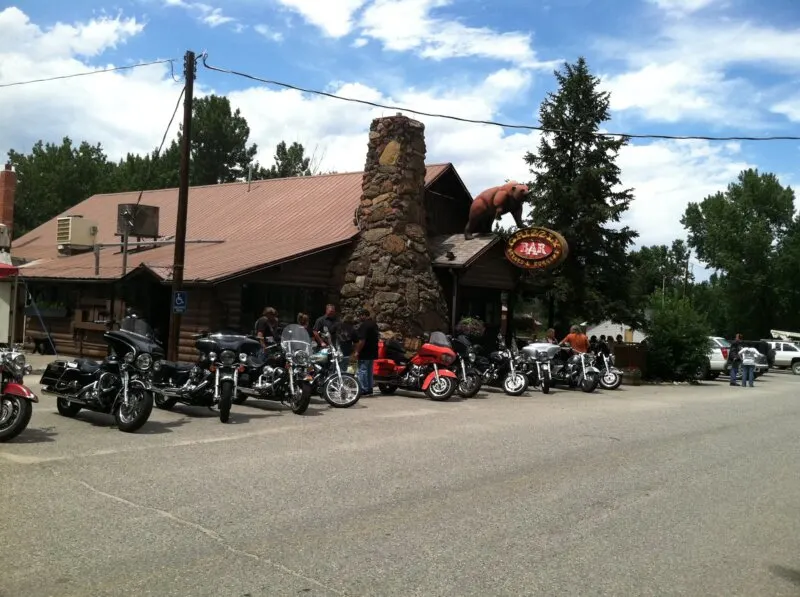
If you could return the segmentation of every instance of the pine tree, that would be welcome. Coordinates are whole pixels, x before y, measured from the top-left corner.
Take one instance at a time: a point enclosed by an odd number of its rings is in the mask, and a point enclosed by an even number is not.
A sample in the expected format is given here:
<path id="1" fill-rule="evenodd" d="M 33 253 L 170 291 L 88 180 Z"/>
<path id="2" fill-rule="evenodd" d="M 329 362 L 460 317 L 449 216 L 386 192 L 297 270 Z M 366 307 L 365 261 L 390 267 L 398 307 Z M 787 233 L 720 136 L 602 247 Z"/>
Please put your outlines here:
<path id="1" fill-rule="evenodd" d="M 598 90 L 600 80 L 591 74 L 585 59 L 581 57 L 575 64 L 565 64 L 562 70 L 555 72 L 559 90 L 547 95 L 540 108 L 540 126 L 557 132 L 543 134 L 536 154 L 529 152 L 524 158 L 533 175 L 531 224 L 548 227 L 561 233 L 569 245 L 569 256 L 562 266 L 546 274 L 533 274 L 531 282 L 536 290 L 550 297 L 549 324 L 564 327 L 584 321 L 597 322 L 610 318 L 619 321 L 629 316 L 627 250 L 639 234 L 619 222 L 633 199 L 632 189 L 620 189 L 620 170 L 615 161 L 620 149 L 627 144 L 627 139 L 598 136 L 601 126 L 610 119 L 610 93 Z"/>

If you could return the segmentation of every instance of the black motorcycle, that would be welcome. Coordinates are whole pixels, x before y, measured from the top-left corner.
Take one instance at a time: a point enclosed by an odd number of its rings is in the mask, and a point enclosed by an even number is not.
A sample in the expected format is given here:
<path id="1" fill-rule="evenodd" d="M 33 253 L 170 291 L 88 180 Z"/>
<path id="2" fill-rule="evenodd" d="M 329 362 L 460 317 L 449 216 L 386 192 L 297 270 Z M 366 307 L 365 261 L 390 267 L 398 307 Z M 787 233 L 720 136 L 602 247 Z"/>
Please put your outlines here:
<path id="1" fill-rule="evenodd" d="M 182 363 L 163 360 L 155 363 L 152 381 L 156 394 L 156 407 L 169 411 L 178 403 L 193 406 L 200 406 L 219 411 L 220 422 L 228 423 L 232 404 L 236 399 L 239 376 L 246 371 L 246 363 L 250 354 L 255 353 L 260 347 L 260 342 L 250 337 L 236 332 L 222 331 L 214 333 L 201 333 L 195 337 L 195 347 L 200 354 L 197 363 Z"/>
<path id="2" fill-rule="evenodd" d="M 476 358 L 476 366 L 480 373 L 484 384 L 494 387 L 501 387 L 507 395 L 520 396 L 526 391 L 530 381 L 520 368 L 523 364 L 524 356 L 517 350 L 514 344 L 510 350 L 506 345 L 503 337 L 500 333 L 497 338 L 499 350 L 491 352 L 488 358 L 480 357 Z"/>
<path id="3" fill-rule="evenodd" d="M 105 332 L 103 336 L 109 348 L 109 354 L 102 362 L 81 358 L 67 361 L 58 359 L 48 365 L 40 380 L 43 393 L 57 396 L 56 405 L 60 415 L 73 418 L 83 409 L 113 415 L 120 432 L 134 432 L 144 425 L 152 412 L 154 397 L 147 380 L 148 375 L 155 362 L 164 356 L 163 347 L 156 341 L 152 328 L 142 319 L 137 319 L 135 332 L 124 328 Z"/>
<path id="4" fill-rule="evenodd" d="M 290 407 L 295 414 L 301 415 L 306 412 L 310 404 L 314 368 L 311 363 L 311 339 L 306 329 L 298 324 L 291 324 L 283 328 L 280 345 L 267 346 L 266 354 L 247 357 L 237 388 L 237 404 L 242 403 L 250 397 L 263 400 L 278 401 Z"/>
<path id="5" fill-rule="evenodd" d="M 614 366 L 614 359 L 613 355 L 607 354 L 604 350 L 599 349 L 596 354 L 596 365 L 599 370 L 599 383 L 602 388 L 608 390 L 614 390 L 620 387 L 622 380 L 622 371 Z"/>
<path id="6" fill-rule="evenodd" d="M 571 348 L 569 343 L 560 345 L 560 351 L 552 361 L 551 365 L 552 371 L 552 380 L 554 385 L 562 385 L 572 388 L 580 387 L 583 392 L 590 393 L 596 390 L 600 382 L 599 369 L 594 366 L 594 358 L 591 354 L 579 352 Z"/>
<path id="7" fill-rule="evenodd" d="M 462 398 L 472 398 L 481 390 L 483 379 L 479 370 L 474 365 L 477 359 L 476 352 L 470 340 L 465 335 L 460 335 L 456 337 L 450 337 L 452 347 L 456 354 L 456 360 L 451 369 L 458 375 L 458 386 L 456 391 Z"/>
<path id="8" fill-rule="evenodd" d="M 522 348 L 522 352 L 527 356 L 532 366 L 528 376 L 531 385 L 540 389 L 542 393 L 548 394 L 553 385 L 552 372 L 552 364 L 555 357 L 560 353 L 561 349 L 558 345 L 543 343 L 530 343 Z"/>
<path id="9" fill-rule="evenodd" d="M 312 393 L 320 395 L 334 408 L 347 408 L 356 404 L 361 396 L 361 390 L 357 378 L 352 374 L 342 370 L 342 355 L 340 349 L 332 341 L 330 333 L 323 331 L 322 336 L 328 346 L 314 353 L 312 357 L 312 366 L 314 370 L 314 375 L 312 381 Z"/>

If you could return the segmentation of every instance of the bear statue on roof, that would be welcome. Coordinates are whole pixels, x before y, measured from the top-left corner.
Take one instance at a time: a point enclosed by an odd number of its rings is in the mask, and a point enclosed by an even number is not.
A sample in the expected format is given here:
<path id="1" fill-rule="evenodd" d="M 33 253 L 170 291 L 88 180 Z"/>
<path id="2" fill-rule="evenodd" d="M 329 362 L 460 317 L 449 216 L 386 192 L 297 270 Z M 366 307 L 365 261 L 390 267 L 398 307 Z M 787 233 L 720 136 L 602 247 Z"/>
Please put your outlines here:
<path id="1" fill-rule="evenodd" d="M 465 240 L 470 240 L 474 234 L 490 233 L 494 221 L 509 213 L 511 214 L 518 228 L 523 228 L 522 213 L 523 204 L 530 192 L 529 187 L 514 180 L 504 184 L 484 190 L 475 198 L 470 207 L 469 218 L 464 234 Z"/>

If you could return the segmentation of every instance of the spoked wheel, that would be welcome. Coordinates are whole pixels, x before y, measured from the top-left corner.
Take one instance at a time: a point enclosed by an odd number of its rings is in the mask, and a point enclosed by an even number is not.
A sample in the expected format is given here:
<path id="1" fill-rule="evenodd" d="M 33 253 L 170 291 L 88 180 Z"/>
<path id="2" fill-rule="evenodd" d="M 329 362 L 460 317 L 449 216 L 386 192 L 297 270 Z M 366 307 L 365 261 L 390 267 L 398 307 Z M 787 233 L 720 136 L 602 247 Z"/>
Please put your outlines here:
<path id="1" fill-rule="evenodd" d="M 287 402 L 294 414 L 301 415 L 305 413 L 310 405 L 312 390 L 311 384 L 306 382 L 307 383 L 300 383 L 295 385 L 295 391 L 293 396 L 287 400 Z"/>
<path id="2" fill-rule="evenodd" d="M 154 403 L 157 408 L 168 411 L 172 410 L 178 401 L 176 398 L 166 398 L 163 394 L 159 393 L 155 393 Z"/>
<path id="3" fill-rule="evenodd" d="M 142 388 L 130 387 L 128 390 L 129 404 L 125 405 L 121 397 L 114 411 L 114 415 L 116 423 L 120 431 L 129 433 L 134 432 L 141 428 L 148 420 L 153 408 L 154 402 L 153 394 Z"/>
<path id="4" fill-rule="evenodd" d="M 425 391 L 426 395 L 433 401 L 446 401 L 450 399 L 457 389 L 457 380 L 451 377 L 447 377 L 440 375 L 438 379 L 433 379 L 428 387 Z"/>
<path id="5" fill-rule="evenodd" d="M 600 384 L 603 389 L 612 390 L 619 388 L 622 382 L 622 377 L 620 374 L 611 372 L 607 370 L 603 372 L 603 373 L 600 379 Z"/>
<path id="6" fill-rule="evenodd" d="M 594 374 L 590 374 L 581 379 L 579 384 L 582 391 L 586 393 L 591 393 L 595 391 L 598 386 L 600 382 L 599 376 Z"/>
<path id="7" fill-rule="evenodd" d="M 219 410 L 220 418 L 221 423 L 227 423 L 229 420 L 234 390 L 232 381 L 225 381 L 221 383 L 220 392 Z"/>
<path id="8" fill-rule="evenodd" d="M 526 391 L 528 383 L 527 377 L 519 371 L 513 373 L 509 373 L 505 378 L 503 382 L 503 389 L 506 394 L 513 396 L 520 396 Z"/>
<path id="9" fill-rule="evenodd" d="M 471 373 L 467 372 L 465 379 L 460 379 L 457 389 L 457 393 L 464 398 L 470 398 L 475 396 L 480 390 L 482 386 L 482 377 L 477 373 Z"/>
<path id="10" fill-rule="evenodd" d="M 324 384 L 321 392 L 325 400 L 334 408 L 347 408 L 353 406 L 359 401 L 361 394 L 360 387 L 356 377 L 350 374 L 342 373 L 341 376 L 335 375 L 331 376 Z"/>
<path id="11" fill-rule="evenodd" d="M 21 433 L 27 426 L 31 418 L 33 410 L 31 401 L 14 396 L 5 396 L 0 399 L 0 442 L 9 441 Z"/>

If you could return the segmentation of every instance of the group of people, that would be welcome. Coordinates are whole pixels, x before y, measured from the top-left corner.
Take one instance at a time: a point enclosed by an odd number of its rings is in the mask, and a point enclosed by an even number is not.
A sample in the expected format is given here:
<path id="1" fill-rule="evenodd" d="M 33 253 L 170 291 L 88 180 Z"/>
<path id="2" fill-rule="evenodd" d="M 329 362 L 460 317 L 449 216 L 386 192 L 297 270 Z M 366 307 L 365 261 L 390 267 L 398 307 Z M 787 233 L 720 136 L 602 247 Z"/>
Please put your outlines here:
<path id="1" fill-rule="evenodd" d="M 330 342 L 339 348 L 342 356 L 341 367 L 348 368 L 351 361 L 355 363 L 355 372 L 363 395 L 368 396 L 373 394 L 373 363 L 378 357 L 379 330 L 368 309 L 362 307 L 357 314 L 357 319 L 351 315 L 339 317 L 334 305 L 328 304 L 323 315 L 317 318 L 312 327 L 308 313 L 299 313 L 295 322 L 307 330 L 314 344 L 321 348 L 327 347 Z M 284 325 L 279 321 L 277 311 L 272 307 L 266 307 L 255 325 L 254 333 L 261 343 L 262 353 L 266 352 L 267 346 L 279 343 Z"/>
<path id="2" fill-rule="evenodd" d="M 546 332 L 543 342 L 550 344 L 559 344 L 568 343 L 576 352 L 587 353 L 587 352 L 602 353 L 608 355 L 612 354 L 614 343 L 623 343 L 623 338 L 621 334 L 617 336 L 615 340 L 612 336 L 601 335 L 599 338 L 595 335 L 590 338 L 583 332 L 581 327 L 577 325 L 573 325 L 570 329 L 570 333 L 558 343 L 554 328 L 549 328 Z"/>
<path id="3" fill-rule="evenodd" d="M 743 345 L 742 333 L 735 336 L 734 342 L 730 346 L 728 358 L 731 364 L 730 375 L 730 386 L 739 386 L 737 380 L 741 368 L 741 387 L 754 387 L 756 359 L 758 355 L 757 349 Z"/>

